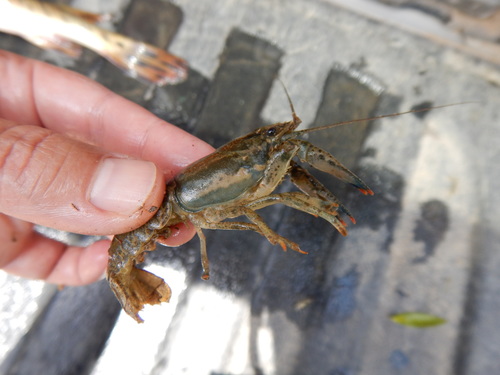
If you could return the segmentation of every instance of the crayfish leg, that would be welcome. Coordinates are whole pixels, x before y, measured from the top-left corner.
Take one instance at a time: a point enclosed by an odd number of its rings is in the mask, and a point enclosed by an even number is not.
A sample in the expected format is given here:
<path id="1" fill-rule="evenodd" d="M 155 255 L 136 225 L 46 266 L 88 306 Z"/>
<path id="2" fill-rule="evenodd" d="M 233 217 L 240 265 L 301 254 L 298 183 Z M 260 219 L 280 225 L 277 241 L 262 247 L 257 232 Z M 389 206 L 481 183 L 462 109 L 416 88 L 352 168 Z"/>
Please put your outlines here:
<path id="1" fill-rule="evenodd" d="M 336 211 L 332 212 L 325 208 L 325 202 L 318 198 L 309 196 L 302 192 L 289 192 L 285 193 L 272 194 L 258 199 L 248 204 L 247 207 L 251 209 L 258 209 L 279 203 L 304 212 L 314 216 L 320 217 L 329 222 L 345 237 L 347 233 L 345 222 L 340 219 Z"/>
<path id="2" fill-rule="evenodd" d="M 251 230 L 265 237 L 273 245 L 279 244 L 285 252 L 287 248 L 288 248 L 301 253 L 308 254 L 300 249 L 299 245 L 275 233 L 264 221 L 260 216 L 251 209 L 244 206 L 242 207 L 237 207 L 226 211 L 224 218 L 232 218 L 245 215 L 252 223 L 245 222 L 233 221 L 226 222 L 205 220 L 204 222 L 196 222 L 201 228 L 215 230 Z M 220 219 L 216 212 L 211 219 L 215 220 Z M 202 251 L 202 265 L 203 263 L 203 249 Z"/>
<path id="3" fill-rule="evenodd" d="M 303 254 L 307 254 L 308 253 L 300 249 L 299 245 L 294 242 L 289 240 L 286 238 L 281 236 L 272 230 L 265 222 L 260 215 L 257 214 L 254 210 L 249 208 L 243 207 L 242 209 L 246 217 L 253 223 L 258 226 L 262 235 L 266 237 L 269 242 L 274 245 L 279 244 L 284 251 L 288 248 Z"/>
<path id="4" fill-rule="evenodd" d="M 202 276 L 200 277 L 204 280 L 208 280 L 210 276 L 209 273 L 210 273 L 210 269 L 208 257 L 206 247 L 206 238 L 201 228 L 197 227 L 195 227 L 198 236 L 200 241 L 200 247 L 201 261 L 203 272 Z"/>

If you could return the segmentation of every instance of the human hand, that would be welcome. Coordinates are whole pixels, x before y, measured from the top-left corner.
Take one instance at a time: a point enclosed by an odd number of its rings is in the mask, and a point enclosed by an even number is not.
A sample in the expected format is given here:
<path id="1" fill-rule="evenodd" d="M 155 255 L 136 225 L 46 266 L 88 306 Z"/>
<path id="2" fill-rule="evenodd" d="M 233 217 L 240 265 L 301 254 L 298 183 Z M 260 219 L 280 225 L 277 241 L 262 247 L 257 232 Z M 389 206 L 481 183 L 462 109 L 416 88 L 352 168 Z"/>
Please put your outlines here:
<path id="1" fill-rule="evenodd" d="M 147 221 L 153 214 L 148 211 L 151 207 L 160 205 L 165 191 L 165 183 L 191 162 L 213 151 L 212 147 L 178 128 L 159 119 L 141 107 L 115 94 L 91 80 L 72 72 L 0 50 L 0 244 L 0 268 L 10 273 L 30 278 L 40 278 L 56 284 L 75 285 L 90 283 L 100 278 L 106 268 L 109 240 L 99 241 L 85 248 L 72 247 L 47 238 L 33 231 L 33 223 L 82 234 L 105 235 L 125 232 L 138 227 Z M 174 247 L 183 243 L 194 235 L 193 229 L 182 227 L 165 243 Z"/>

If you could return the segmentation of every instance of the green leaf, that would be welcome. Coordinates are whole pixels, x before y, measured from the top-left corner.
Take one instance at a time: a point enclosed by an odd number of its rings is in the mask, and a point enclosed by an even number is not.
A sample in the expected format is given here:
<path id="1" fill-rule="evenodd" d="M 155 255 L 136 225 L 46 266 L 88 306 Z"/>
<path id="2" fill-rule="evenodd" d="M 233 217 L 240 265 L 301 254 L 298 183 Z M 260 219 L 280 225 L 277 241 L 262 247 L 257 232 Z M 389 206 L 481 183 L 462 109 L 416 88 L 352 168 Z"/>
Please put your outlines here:
<path id="1" fill-rule="evenodd" d="M 424 328 L 436 326 L 446 323 L 446 320 L 440 317 L 433 315 L 424 313 L 416 312 L 407 312 L 403 313 L 397 314 L 390 316 L 390 318 L 395 323 L 407 326 L 418 328 Z"/>

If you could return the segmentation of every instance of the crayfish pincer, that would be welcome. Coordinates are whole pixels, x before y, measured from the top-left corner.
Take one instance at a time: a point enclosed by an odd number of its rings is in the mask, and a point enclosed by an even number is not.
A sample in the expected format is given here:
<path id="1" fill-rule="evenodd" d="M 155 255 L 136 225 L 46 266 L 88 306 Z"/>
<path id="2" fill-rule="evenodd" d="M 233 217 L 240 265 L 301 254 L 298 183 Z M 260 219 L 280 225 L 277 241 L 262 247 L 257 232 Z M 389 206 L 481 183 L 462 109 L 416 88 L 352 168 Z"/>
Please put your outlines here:
<path id="1" fill-rule="evenodd" d="M 169 236 L 171 226 L 189 221 L 195 228 L 201 244 L 201 257 L 204 279 L 208 279 L 209 271 L 205 237 L 201 229 L 242 230 L 252 230 L 267 238 L 270 243 L 279 245 L 285 250 L 289 248 L 298 252 L 303 252 L 297 244 L 273 231 L 255 211 L 274 204 L 282 204 L 321 218 L 329 222 L 343 235 L 347 235 L 346 224 L 339 215 L 344 214 L 355 222 L 352 216 L 333 194 L 294 159 L 297 159 L 352 185 L 365 194 L 372 195 L 372 190 L 359 178 L 344 166 L 329 153 L 299 138 L 304 133 L 340 125 L 336 124 L 298 131 L 294 131 L 302 121 L 296 115 L 290 101 L 293 117 L 291 121 L 277 123 L 259 128 L 222 146 L 213 153 L 192 164 L 167 185 L 167 191 L 161 207 L 150 221 L 133 231 L 115 236 L 109 251 L 109 261 L 107 275 L 110 285 L 125 311 L 138 322 L 143 322 L 138 314 L 145 304 L 158 304 L 169 300 L 171 292 L 164 280 L 144 270 L 136 268 L 136 264 L 143 261 L 145 252 L 155 250 L 155 239 Z M 272 193 L 287 174 L 299 191 L 279 193 Z M 247 217 L 248 221 L 223 221 L 241 216 Z"/>

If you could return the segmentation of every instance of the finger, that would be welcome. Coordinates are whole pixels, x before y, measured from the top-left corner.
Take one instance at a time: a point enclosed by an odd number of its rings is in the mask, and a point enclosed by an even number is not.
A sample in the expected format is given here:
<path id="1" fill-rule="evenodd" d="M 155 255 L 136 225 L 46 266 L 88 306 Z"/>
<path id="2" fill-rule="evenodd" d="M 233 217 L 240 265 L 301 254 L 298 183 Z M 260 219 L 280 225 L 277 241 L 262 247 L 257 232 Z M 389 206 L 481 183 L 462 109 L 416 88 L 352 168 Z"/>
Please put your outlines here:
<path id="1" fill-rule="evenodd" d="M 168 237 L 161 237 L 156 240 L 163 245 L 171 247 L 176 247 L 181 245 L 187 242 L 194 237 L 195 231 L 194 227 L 190 223 L 184 224 L 186 223 L 181 223 L 174 226 L 170 227 L 170 233 Z"/>
<path id="2" fill-rule="evenodd" d="M 35 126 L 23 125 L 16 126 L 11 123 L 3 123 L 0 119 L 0 212 L 27 221 L 59 229 L 85 234 L 97 235 L 126 232 L 138 227 L 147 221 L 161 204 L 165 191 L 165 183 L 163 175 L 152 162 L 118 158 L 105 154 L 99 149 L 65 137 L 50 130 Z"/>
<path id="3" fill-rule="evenodd" d="M 6 52 L 0 51 L 0 81 L 3 85 L 0 89 L 0 117 L 23 123 L 40 125 L 102 147 L 114 152 L 130 155 L 140 159 L 154 161 L 166 174 L 168 180 L 188 164 L 213 151 L 212 147 L 178 128 L 159 119 L 141 107 L 115 94 L 98 84 L 80 75 L 40 62 L 28 59 Z"/>
<path id="4" fill-rule="evenodd" d="M 53 267 L 49 271 L 46 281 L 52 283 L 62 285 L 82 285 L 94 282 L 104 277 L 108 261 L 108 251 L 110 244 L 110 240 L 103 240 L 94 243 L 85 248 L 75 247 L 70 246 L 66 248 Z M 40 257 L 39 252 L 36 257 Z"/>
<path id="5" fill-rule="evenodd" d="M 6 272 L 31 279 L 44 279 L 51 283 L 62 285 L 82 285 L 94 282 L 103 277 L 107 264 L 108 255 L 107 252 L 110 242 L 107 240 L 99 241 L 85 248 L 69 247 L 57 241 L 49 239 L 40 235 L 33 233 L 29 240 L 25 242 L 25 246 L 22 252 L 19 253 L 6 264 L 0 265 Z"/>
<path id="6" fill-rule="evenodd" d="M 52 283 L 64 285 L 81 285 L 90 283 L 100 279 L 104 274 L 108 260 L 108 251 L 110 244 L 110 240 L 101 240 L 85 248 L 70 246 L 48 238 L 33 231 L 33 224 L 0 214 L 0 242 L 2 246 L 0 253 L 0 269 L 19 276 L 34 279 L 44 279 Z M 185 236 L 193 230 L 181 230 L 182 243 L 190 240 Z M 172 239 L 168 244 L 176 246 L 179 244 L 171 243 Z M 173 241 L 179 241 L 175 235 Z"/>

